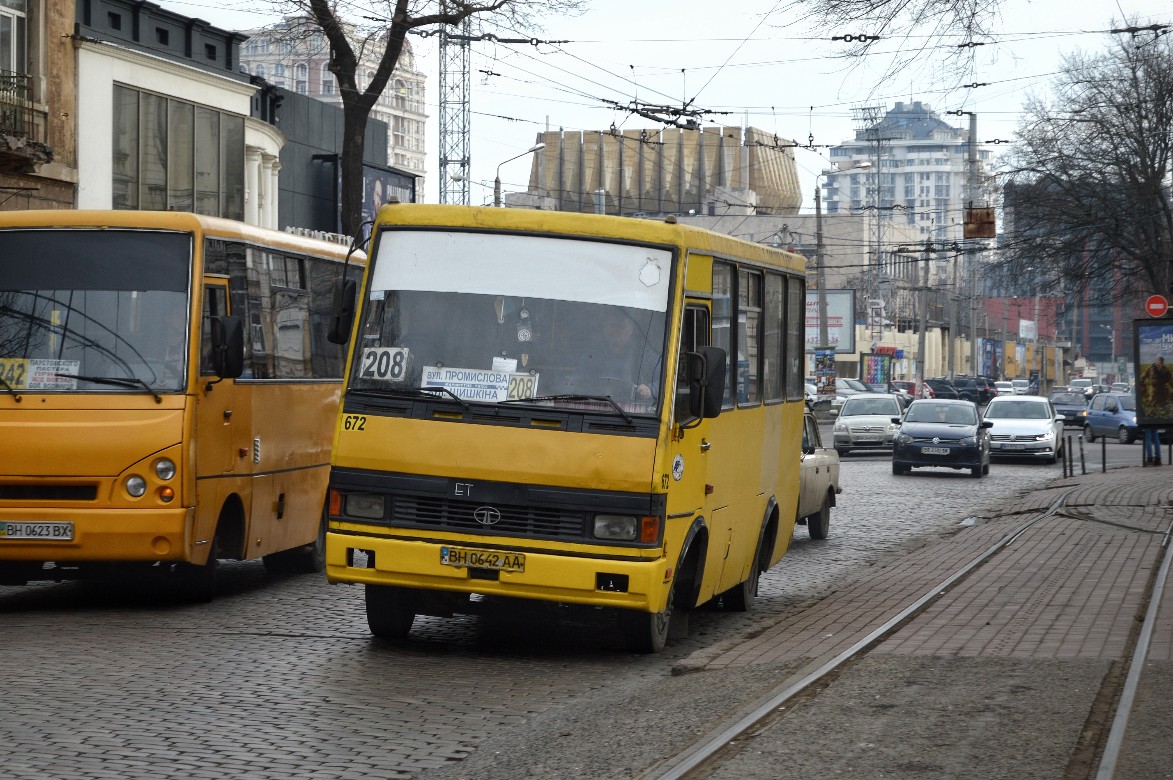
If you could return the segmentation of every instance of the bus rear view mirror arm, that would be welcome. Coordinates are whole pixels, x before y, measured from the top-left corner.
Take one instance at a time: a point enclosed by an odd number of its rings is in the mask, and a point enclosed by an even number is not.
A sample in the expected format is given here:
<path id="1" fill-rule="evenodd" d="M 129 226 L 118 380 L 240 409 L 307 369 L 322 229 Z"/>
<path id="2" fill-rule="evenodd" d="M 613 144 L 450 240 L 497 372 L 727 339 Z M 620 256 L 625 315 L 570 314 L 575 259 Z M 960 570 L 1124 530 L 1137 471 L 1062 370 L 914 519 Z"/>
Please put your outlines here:
<path id="1" fill-rule="evenodd" d="M 349 341 L 349 337 L 355 314 L 355 306 L 357 295 L 357 283 L 354 279 L 340 278 L 334 280 L 331 308 L 331 320 L 327 338 L 330 342 L 337 344 L 345 344 Z"/>
<path id="2" fill-rule="evenodd" d="M 726 354 L 724 349 L 716 347 L 707 346 L 699 348 L 696 352 L 686 353 L 685 357 L 688 385 L 688 403 L 690 420 L 681 426 L 682 430 L 697 425 L 701 419 L 716 417 L 720 414 L 724 397 L 726 366 Z"/>
<path id="3" fill-rule="evenodd" d="M 238 378 L 243 374 L 244 360 L 243 321 L 237 316 L 217 316 L 210 319 L 211 346 L 211 358 L 213 371 L 219 378 L 217 382 L 227 378 Z"/>

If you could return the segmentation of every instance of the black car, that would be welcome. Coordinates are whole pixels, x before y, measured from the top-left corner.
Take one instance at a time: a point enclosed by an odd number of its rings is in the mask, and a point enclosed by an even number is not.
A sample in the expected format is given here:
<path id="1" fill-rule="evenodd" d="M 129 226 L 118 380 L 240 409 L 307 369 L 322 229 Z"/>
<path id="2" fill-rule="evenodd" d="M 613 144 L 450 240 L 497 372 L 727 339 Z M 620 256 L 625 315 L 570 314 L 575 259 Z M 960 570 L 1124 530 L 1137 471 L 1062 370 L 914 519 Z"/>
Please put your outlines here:
<path id="1" fill-rule="evenodd" d="M 946 400 L 960 400 L 960 395 L 957 390 L 947 379 L 941 378 L 924 379 L 921 395 L 922 398 L 936 398 Z"/>
<path id="2" fill-rule="evenodd" d="M 957 470 L 968 468 L 974 478 L 979 478 L 988 473 L 990 448 L 988 430 L 994 424 L 982 420 L 974 403 L 969 401 L 930 399 L 918 399 L 907 408 L 902 417 L 893 417 L 892 421 L 900 425 L 900 430 L 894 441 L 892 469 L 894 475 L 903 475 L 915 467 L 945 467 Z"/>
<path id="3" fill-rule="evenodd" d="M 1057 414 L 1063 416 L 1065 426 L 1083 427 L 1086 418 L 1087 400 L 1083 392 L 1078 391 L 1054 391 L 1050 394 L 1049 399 Z"/>
<path id="4" fill-rule="evenodd" d="M 987 404 L 991 398 L 997 396 L 998 392 L 992 381 L 984 377 L 954 376 L 950 381 L 957 390 L 961 399 L 970 401 L 980 406 Z"/>

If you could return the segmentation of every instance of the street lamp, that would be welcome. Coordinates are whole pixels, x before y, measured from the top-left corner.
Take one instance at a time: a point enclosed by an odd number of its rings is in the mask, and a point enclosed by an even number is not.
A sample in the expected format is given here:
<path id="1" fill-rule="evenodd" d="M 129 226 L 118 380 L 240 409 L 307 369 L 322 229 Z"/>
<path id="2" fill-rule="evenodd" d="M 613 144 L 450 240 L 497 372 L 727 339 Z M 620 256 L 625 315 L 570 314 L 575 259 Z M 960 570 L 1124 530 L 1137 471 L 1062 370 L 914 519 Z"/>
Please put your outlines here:
<path id="1" fill-rule="evenodd" d="M 501 207 L 501 190 L 500 169 L 502 165 L 527 155 L 544 149 L 546 145 L 543 143 L 538 143 L 525 151 L 498 164 L 494 184 L 494 207 Z"/>
<path id="2" fill-rule="evenodd" d="M 871 168 L 871 162 L 862 162 L 850 168 L 844 169 L 825 169 L 815 176 L 816 238 L 816 249 L 818 316 L 818 343 L 815 351 L 830 349 L 828 327 L 823 225 L 822 220 L 822 212 L 821 189 L 819 185 L 819 177 L 851 170 L 863 170 Z"/>
<path id="3" fill-rule="evenodd" d="M 1116 368 L 1116 350 L 1113 326 L 1100 324 L 1099 327 L 1109 330 L 1110 352 L 1112 369 L 1112 373 L 1115 374 Z"/>

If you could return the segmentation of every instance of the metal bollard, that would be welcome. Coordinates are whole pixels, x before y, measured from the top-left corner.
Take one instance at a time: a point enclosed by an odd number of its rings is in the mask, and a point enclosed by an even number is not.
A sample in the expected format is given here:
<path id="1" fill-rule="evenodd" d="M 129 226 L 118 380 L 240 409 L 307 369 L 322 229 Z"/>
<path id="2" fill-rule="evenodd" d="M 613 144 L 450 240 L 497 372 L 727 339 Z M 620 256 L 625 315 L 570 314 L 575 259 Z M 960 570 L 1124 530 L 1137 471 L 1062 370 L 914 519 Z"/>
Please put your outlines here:
<path id="1" fill-rule="evenodd" d="M 1106 473 L 1106 442 L 1107 440 L 1105 436 L 1101 436 L 1101 459 L 1102 473 Z"/>
<path id="2" fill-rule="evenodd" d="M 1079 439 L 1079 445 L 1081 465 L 1081 473 L 1085 475 L 1087 474 L 1086 461 L 1086 456 L 1084 446 L 1084 438 L 1083 434 L 1080 434 Z"/>

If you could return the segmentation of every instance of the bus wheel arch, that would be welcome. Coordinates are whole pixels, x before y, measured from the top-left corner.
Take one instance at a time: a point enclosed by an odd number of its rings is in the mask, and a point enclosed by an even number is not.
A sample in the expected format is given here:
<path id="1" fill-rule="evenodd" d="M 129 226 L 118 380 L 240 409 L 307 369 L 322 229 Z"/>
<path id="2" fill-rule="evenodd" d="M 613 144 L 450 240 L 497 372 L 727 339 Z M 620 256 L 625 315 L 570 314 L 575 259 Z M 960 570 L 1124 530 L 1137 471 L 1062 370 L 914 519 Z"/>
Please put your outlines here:
<path id="1" fill-rule="evenodd" d="M 640 653 L 656 653 L 664 649 L 674 615 L 678 615 L 677 620 L 686 620 L 687 616 L 678 614 L 694 607 L 698 599 L 708 534 L 702 519 L 697 518 L 687 533 L 673 575 L 665 607 L 661 612 L 652 613 L 636 610 L 623 609 L 618 611 L 617 621 L 626 646 L 630 651 Z"/>

